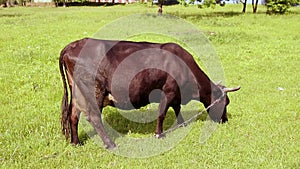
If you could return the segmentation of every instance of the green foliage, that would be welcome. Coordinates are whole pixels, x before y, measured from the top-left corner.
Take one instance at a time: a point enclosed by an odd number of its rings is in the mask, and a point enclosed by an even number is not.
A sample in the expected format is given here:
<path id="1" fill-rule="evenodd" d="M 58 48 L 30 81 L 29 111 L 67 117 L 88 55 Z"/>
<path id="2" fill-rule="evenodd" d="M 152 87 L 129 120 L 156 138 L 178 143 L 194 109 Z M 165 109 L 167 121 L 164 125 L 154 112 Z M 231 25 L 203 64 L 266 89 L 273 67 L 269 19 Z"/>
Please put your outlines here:
<path id="1" fill-rule="evenodd" d="M 185 1 L 187 0 L 180 0 L 179 3 L 181 5 L 185 7 L 188 7 L 190 5 Z"/>
<path id="2" fill-rule="evenodd" d="M 225 7 L 225 2 L 220 0 L 203 0 L 203 3 L 201 4 L 196 5 L 199 7 L 197 8 L 210 8 L 215 9 L 217 4 L 218 4 L 223 7 L 224 5 Z"/>
<path id="3" fill-rule="evenodd" d="M 266 6 L 267 4 L 267 13 L 270 14 L 283 14 L 287 12 L 287 11 L 290 7 L 290 5 L 289 0 L 268 0 Z"/>
<path id="4" fill-rule="evenodd" d="M 267 0 L 266 3 L 267 9 L 267 13 L 270 14 L 285 14 L 291 6 L 292 3 L 294 5 L 299 4 L 300 1 L 298 0 Z"/>
<path id="5" fill-rule="evenodd" d="M 66 142 L 60 131 L 60 106 L 63 89 L 58 67 L 58 59 L 61 49 L 70 42 L 87 36 L 91 36 L 103 26 L 123 16 L 139 13 L 147 12 L 156 14 L 157 8 L 146 8 L 140 5 L 129 5 L 125 6 L 101 7 L 39 8 L 19 8 L 0 9 L 0 73 L 0 168 L 129 168 L 235 168 L 300 168 L 300 98 L 299 77 L 300 67 L 299 48 L 300 40 L 299 29 L 300 25 L 299 18 L 300 8 L 289 8 L 294 12 L 288 15 L 278 16 L 270 16 L 260 13 L 256 15 L 248 14 L 240 15 L 240 6 L 234 5 L 223 8 L 196 10 L 197 7 L 167 6 L 163 7 L 167 13 L 176 15 L 185 19 L 200 29 L 210 39 L 222 61 L 226 77 L 226 83 L 227 87 L 242 85 L 240 92 L 228 94 L 231 102 L 228 107 L 229 119 L 228 124 L 220 124 L 209 140 L 203 145 L 199 144 L 199 136 L 205 123 L 201 119 L 190 125 L 191 131 L 182 141 L 171 150 L 159 155 L 149 158 L 141 158 L 133 159 L 119 156 L 107 151 L 90 139 L 80 125 L 80 139 L 85 141 L 85 145 L 75 147 Z M 110 107 L 104 110 L 104 115 L 113 117 L 115 123 L 119 125 L 127 137 L 139 138 L 150 137 L 155 127 L 156 122 L 149 124 L 138 124 L 130 123 Z M 135 40 L 146 41 L 170 41 L 162 37 L 149 37 L 141 36 Z M 173 113 L 169 112 L 167 119 L 175 120 Z"/>
<path id="6" fill-rule="evenodd" d="M 210 7 L 214 9 L 216 6 L 216 1 L 214 0 L 204 0 L 203 4 L 199 4 L 197 5 L 199 9 L 200 8 L 210 8 Z"/>
<path id="7" fill-rule="evenodd" d="M 204 3 L 204 7 L 205 5 L 208 9 L 210 7 L 215 8 L 216 4 L 216 1 L 214 0 L 205 0 Z"/>

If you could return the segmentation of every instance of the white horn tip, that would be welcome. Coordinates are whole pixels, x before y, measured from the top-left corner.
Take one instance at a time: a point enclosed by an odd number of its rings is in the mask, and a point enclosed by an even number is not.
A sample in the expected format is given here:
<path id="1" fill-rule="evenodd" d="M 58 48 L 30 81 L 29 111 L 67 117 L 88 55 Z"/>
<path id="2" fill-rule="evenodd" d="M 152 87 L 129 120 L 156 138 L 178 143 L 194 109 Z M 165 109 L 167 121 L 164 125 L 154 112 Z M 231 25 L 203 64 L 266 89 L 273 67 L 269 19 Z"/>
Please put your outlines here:
<path id="1" fill-rule="evenodd" d="M 235 88 L 224 88 L 223 91 L 226 92 L 234 92 L 240 90 L 241 86 L 239 86 Z"/>

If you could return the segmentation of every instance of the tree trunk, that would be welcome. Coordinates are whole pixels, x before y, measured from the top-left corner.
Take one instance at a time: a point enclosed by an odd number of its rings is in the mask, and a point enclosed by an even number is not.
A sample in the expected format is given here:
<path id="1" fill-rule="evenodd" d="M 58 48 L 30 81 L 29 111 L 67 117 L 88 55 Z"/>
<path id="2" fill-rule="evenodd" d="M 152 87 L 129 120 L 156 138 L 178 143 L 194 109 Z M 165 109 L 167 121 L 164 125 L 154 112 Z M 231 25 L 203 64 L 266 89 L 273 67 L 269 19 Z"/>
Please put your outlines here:
<path id="1" fill-rule="evenodd" d="M 158 11 L 158 15 L 162 15 L 162 11 L 163 13 L 162 8 L 163 4 L 163 0 L 159 0 L 158 3 L 159 1 L 158 7 L 159 5 Z"/>
<path id="2" fill-rule="evenodd" d="M 11 7 L 12 5 L 10 0 L 7 0 L 5 4 L 6 4 L 6 7 Z"/>
<path id="3" fill-rule="evenodd" d="M 251 0 L 253 1 L 252 2 L 253 13 L 256 13 L 257 12 L 258 4 L 258 0 L 255 1 L 256 0 Z M 254 4 L 254 1 L 256 2 Z"/>
<path id="4" fill-rule="evenodd" d="M 246 12 L 247 0 L 245 0 L 245 2 L 243 4 L 243 8 L 242 12 L 245 13 Z"/>

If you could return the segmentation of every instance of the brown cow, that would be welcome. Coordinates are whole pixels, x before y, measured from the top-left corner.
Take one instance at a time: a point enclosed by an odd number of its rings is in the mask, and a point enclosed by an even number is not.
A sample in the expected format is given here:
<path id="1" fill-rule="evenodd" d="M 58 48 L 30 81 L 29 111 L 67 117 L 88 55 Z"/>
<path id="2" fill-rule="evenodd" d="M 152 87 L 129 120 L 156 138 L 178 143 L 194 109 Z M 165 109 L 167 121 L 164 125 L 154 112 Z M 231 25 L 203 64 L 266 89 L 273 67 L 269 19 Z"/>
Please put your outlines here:
<path id="1" fill-rule="evenodd" d="M 60 70 L 64 86 L 64 94 L 62 102 L 62 130 L 66 137 L 71 133 L 71 144 L 79 144 L 78 132 L 77 131 L 80 112 L 84 112 L 88 120 L 102 139 L 106 148 L 110 149 L 116 147 L 115 143 L 109 138 L 103 126 L 101 116 L 102 108 L 108 105 L 114 106 L 120 109 L 130 109 L 139 108 L 152 102 L 156 102 L 160 103 L 158 112 L 157 127 L 155 133 L 158 138 L 163 132 L 163 122 L 169 107 L 173 108 L 177 117 L 177 123 L 182 123 L 183 119 L 180 113 L 181 104 L 185 104 L 192 100 L 197 100 L 201 102 L 207 107 L 219 98 L 221 100 L 208 110 L 211 119 L 217 122 L 224 122 L 228 121 L 226 107 L 230 103 L 226 93 L 232 91 L 237 91 L 239 88 L 228 89 L 215 84 L 207 76 L 198 66 L 191 55 L 184 49 L 180 46 L 174 43 L 169 43 L 163 44 L 143 42 L 117 41 L 99 40 L 89 38 L 85 38 L 68 44 L 62 51 L 59 61 Z M 68 89 L 65 75 L 67 76 L 69 88 L 71 93 L 70 100 L 70 106 L 68 100 Z"/>

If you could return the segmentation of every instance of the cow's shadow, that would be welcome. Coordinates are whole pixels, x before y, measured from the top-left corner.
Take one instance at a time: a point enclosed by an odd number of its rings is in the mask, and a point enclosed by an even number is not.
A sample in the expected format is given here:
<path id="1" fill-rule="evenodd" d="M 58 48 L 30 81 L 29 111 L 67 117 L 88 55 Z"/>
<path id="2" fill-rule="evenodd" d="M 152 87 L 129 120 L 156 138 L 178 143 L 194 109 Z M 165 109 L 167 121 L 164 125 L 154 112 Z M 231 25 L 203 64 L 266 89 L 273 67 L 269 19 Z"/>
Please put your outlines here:
<path id="1" fill-rule="evenodd" d="M 102 113 L 102 117 L 105 128 L 110 138 L 114 140 L 120 137 L 127 135 L 141 137 L 154 134 L 157 124 L 158 108 L 158 104 L 152 104 L 137 110 L 128 110 L 126 111 L 111 107 L 106 107 Z M 84 144 L 88 139 L 97 135 L 97 133 L 86 120 L 81 120 L 84 118 L 81 118 L 80 123 L 83 130 L 79 134 L 80 141 Z M 181 113 L 185 121 L 188 120 L 205 108 L 196 103 L 198 105 L 193 108 L 190 108 L 194 106 L 182 106 Z M 163 129 L 164 131 L 177 125 L 177 120 L 174 112 L 172 108 L 170 108 L 167 113 L 166 117 L 163 124 Z M 205 121 L 207 118 L 208 114 L 205 111 L 194 120 L 198 120 Z"/>

